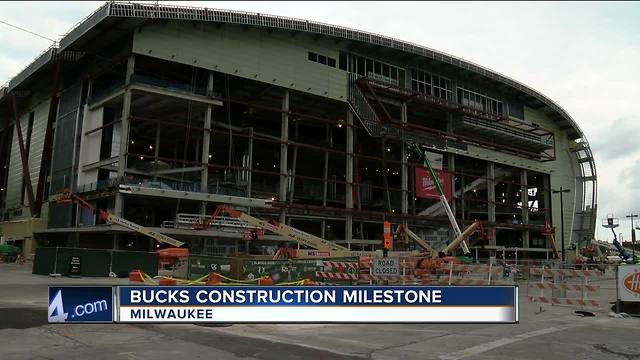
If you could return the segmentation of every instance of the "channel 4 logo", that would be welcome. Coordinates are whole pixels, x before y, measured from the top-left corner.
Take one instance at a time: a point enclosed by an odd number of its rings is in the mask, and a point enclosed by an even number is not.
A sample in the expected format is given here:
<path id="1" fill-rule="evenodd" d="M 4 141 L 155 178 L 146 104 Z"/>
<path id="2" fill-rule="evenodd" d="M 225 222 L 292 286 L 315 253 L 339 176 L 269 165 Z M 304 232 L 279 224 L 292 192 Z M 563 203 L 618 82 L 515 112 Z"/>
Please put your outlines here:
<path id="1" fill-rule="evenodd" d="M 48 323 L 111 323 L 114 319 L 114 293 L 112 287 L 63 286 L 59 287 L 49 286 L 48 317 Z"/>

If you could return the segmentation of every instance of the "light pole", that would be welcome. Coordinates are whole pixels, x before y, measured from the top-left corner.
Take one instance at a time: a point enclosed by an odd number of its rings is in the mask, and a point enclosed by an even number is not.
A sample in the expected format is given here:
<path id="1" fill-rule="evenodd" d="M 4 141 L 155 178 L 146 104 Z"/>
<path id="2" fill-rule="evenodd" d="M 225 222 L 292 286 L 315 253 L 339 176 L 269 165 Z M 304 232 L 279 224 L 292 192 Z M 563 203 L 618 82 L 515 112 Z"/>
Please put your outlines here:
<path id="1" fill-rule="evenodd" d="M 635 229 L 633 223 L 633 219 L 638 217 L 640 215 L 631 213 L 630 215 L 626 215 L 626 218 L 630 218 L 631 222 L 631 230 L 632 250 L 632 262 L 635 263 L 635 239 L 636 241 Z"/>
<path id="2" fill-rule="evenodd" d="M 567 193 L 571 191 L 569 189 L 565 189 L 564 190 L 562 186 L 557 190 L 553 190 L 552 188 L 552 193 L 555 194 L 559 193 L 560 195 L 560 200 L 561 218 L 560 216 L 561 224 L 561 240 L 562 260 L 564 263 L 565 259 L 565 252 L 564 219 L 563 198 L 563 193 Z"/>

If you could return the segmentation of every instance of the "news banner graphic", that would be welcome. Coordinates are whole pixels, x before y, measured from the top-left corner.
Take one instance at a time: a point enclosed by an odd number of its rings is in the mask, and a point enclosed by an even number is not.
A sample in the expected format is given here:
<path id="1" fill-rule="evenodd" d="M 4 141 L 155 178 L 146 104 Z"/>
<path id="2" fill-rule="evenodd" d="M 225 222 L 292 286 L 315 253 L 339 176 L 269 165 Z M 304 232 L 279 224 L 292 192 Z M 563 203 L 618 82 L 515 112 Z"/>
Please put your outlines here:
<path id="1" fill-rule="evenodd" d="M 111 288 L 97 287 L 50 287 L 49 322 L 79 322 L 100 321 L 130 323 L 514 323 L 518 322 L 518 288 L 514 286 L 336 286 L 329 287 L 310 286 L 120 286 L 116 288 L 115 317 L 111 311 Z"/>
<path id="2" fill-rule="evenodd" d="M 49 294 L 48 309 L 48 323 L 112 323 L 115 318 L 115 313 L 114 288 L 110 286 L 50 286 L 48 290 Z"/>

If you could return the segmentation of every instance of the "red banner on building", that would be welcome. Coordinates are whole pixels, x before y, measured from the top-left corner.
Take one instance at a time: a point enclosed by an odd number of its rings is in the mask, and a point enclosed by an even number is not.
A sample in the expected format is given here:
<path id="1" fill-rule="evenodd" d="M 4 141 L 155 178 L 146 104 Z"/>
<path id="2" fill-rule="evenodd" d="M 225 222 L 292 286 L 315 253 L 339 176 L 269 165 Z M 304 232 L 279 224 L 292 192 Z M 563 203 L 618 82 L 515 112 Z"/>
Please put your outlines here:
<path id="1" fill-rule="evenodd" d="M 417 167 L 415 172 L 416 186 L 416 197 L 439 199 L 440 197 L 435 185 L 434 185 L 427 169 L 421 167 Z M 452 195 L 451 186 L 451 175 L 447 172 L 443 170 L 434 170 L 442 187 L 444 193 L 447 200 L 451 200 Z"/>

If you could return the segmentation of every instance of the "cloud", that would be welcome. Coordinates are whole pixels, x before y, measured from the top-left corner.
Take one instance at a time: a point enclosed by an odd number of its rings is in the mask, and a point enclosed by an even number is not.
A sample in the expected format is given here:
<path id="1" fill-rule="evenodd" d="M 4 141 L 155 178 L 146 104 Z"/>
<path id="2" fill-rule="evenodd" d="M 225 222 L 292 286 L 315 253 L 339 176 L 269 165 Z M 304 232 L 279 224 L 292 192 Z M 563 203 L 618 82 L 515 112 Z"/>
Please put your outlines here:
<path id="1" fill-rule="evenodd" d="M 611 121 L 603 126 L 597 133 L 590 142 L 593 151 L 598 153 L 602 160 L 607 161 L 618 158 L 624 158 L 633 157 L 640 153 L 640 146 L 637 135 L 640 134 L 640 116 L 630 116 Z"/>

